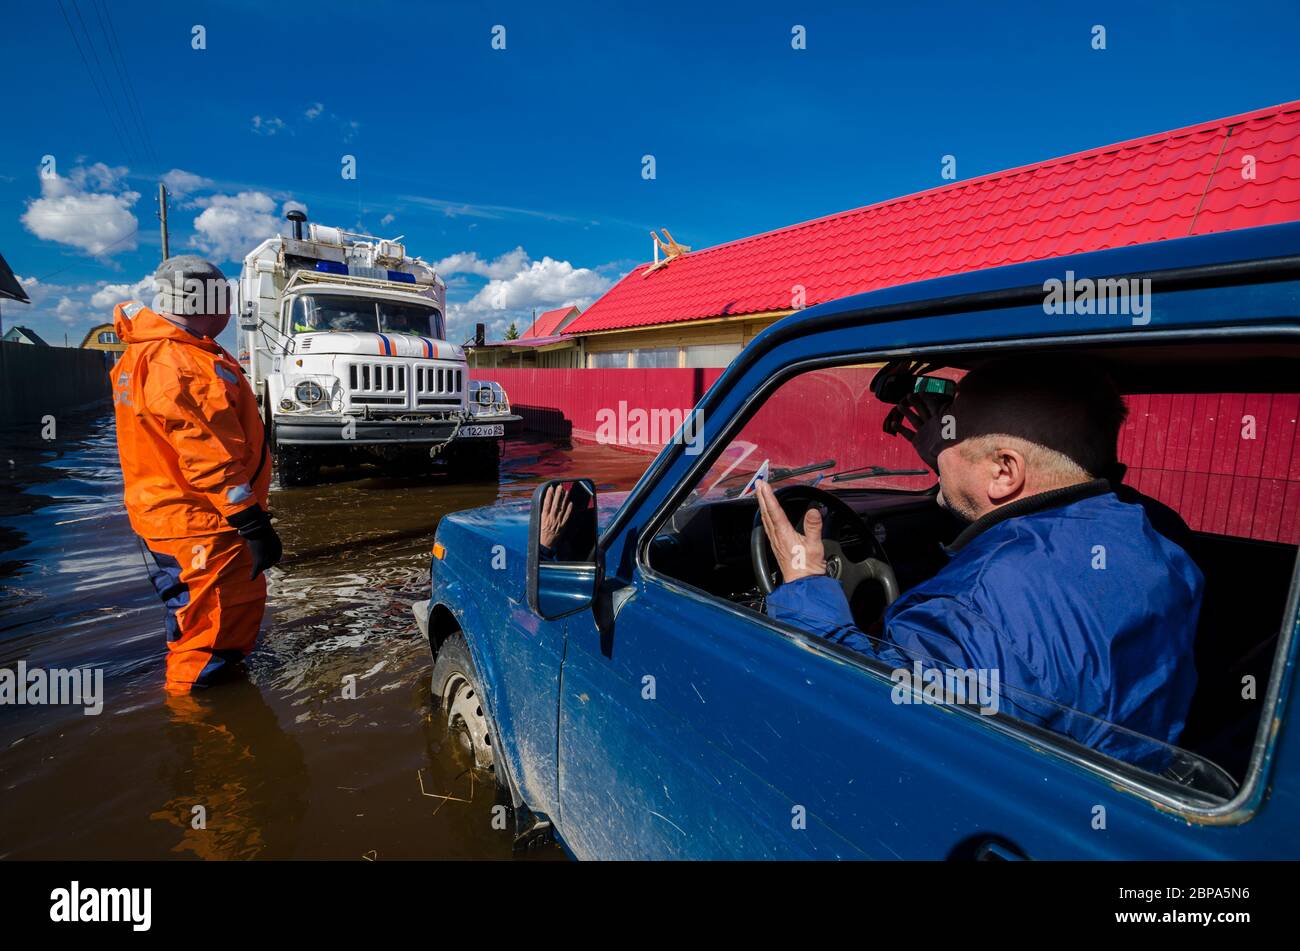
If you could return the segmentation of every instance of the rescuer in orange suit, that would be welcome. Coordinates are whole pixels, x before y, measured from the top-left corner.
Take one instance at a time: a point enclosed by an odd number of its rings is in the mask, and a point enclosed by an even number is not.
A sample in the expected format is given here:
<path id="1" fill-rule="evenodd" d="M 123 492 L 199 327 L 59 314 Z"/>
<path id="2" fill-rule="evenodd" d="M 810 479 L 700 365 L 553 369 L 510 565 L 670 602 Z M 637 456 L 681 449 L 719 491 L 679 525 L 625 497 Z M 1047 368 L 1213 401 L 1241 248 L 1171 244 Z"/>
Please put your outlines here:
<path id="1" fill-rule="evenodd" d="M 167 692 L 180 695 L 213 682 L 254 649 L 265 605 L 266 583 L 263 572 L 278 562 L 283 550 L 266 508 L 272 464 L 255 397 L 236 360 L 215 340 L 229 322 L 229 286 L 220 269 L 194 255 L 168 257 L 155 274 L 156 293 L 153 310 L 133 301 L 116 305 L 114 328 L 128 350 L 111 371 L 119 454 L 124 480 L 125 503 L 131 524 L 151 554 L 150 579 L 167 609 Z"/>

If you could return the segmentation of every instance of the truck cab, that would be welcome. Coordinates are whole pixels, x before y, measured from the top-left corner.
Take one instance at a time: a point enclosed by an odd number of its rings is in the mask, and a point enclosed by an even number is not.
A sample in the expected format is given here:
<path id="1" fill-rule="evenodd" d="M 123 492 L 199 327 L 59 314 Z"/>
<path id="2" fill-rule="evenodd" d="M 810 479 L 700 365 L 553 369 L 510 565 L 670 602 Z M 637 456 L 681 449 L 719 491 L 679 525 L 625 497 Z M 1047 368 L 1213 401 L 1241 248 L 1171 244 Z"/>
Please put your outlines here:
<path id="1" fill-rule="evenodd" d="M 432 549 L 430 598 L 413 609 L 433 656 L 433 702 L 475 759 L 510 795 L 521 841 L 545 828 L 579 858 L 1211 859 L 1300 857 L 1300 730 L 1291 701 L 1297 655 L 1300 468 L 1295 451 L 1300 399 L 1300 224 L 1286 224 L 1042 260 L 884 289 L 811 308 L 780 321 L 748 345 L 695 407 L 703 439 L 670 442 L 627 494 L 608 493 L 581 473 L 541 485 L 530 504 L 508 502 L 443 517 Z M 927 693 L 893 664 L 771 615 L 765 602 L 780 581 L 750 486 L 764 477 L 794 525 L 814 502 L 825 509 L 825 538 L 858 630 L 884 639 L 889 604 L 944 569 L 962 524 L 936 503 L 938 486 L 906 441 L 881 431 L 890 408 L 873 382 L 884 367 L 925 366 L 920 392 L 1003 357 L 1081 356 L 1104 367 L 1128 405 L 1118 449 L 1126 470 L 1105 477 L 1119 500 L 1140 493 L 1179 515 L 1189 533 L 1179 541 L 1205 578 L 1199 619 L 1180 644 L 1192 644 L 1198 684 L 1178 738 L 1132 737 L 1159 755 L 1139 763 L 1025 719 L 1018 711 L 1050 696 L 981 706 Z M 1122 290 L 1124 304 L 1063 313 L 1051 300 L 1063 280 Z M 1125 566 L 1076 552 L 1103 597 L 1128 598 Z M 557 532 L 556 493 L 574 512 Z"/>
<path id="2" fill-rule="evenodd" d="M 443 464 L 467 475 L 494 479 L 501 441 L 519 430 L 522 420 L 511 412 L 508 397 L 498 383 L 470 380 L 463 348 L 446 340 L 445 284 L 424 260 L 409 256 L 400 241 L 375 239 L 312 223 L 304 236 L 304 215 L 290 211 L 295 235 L 270 237 L 246 257 L 239 282 L 241 359 L 263 409 L 282 485 L 314 482 L 321 465 L 363 458 L 417 470 Z"/>

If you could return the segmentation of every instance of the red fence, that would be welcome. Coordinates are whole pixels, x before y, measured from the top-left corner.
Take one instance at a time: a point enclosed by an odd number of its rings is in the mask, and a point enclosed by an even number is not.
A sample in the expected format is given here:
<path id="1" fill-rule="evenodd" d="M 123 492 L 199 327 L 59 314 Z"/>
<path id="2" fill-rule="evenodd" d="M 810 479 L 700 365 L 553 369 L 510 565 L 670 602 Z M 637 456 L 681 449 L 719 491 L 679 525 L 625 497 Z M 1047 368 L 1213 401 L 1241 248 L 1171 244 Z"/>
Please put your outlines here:
<path id="1" fill-rule="evenodd" d="M 1120 436 L 1120 459 L 1130 467 L 1125 482 L 1176 509 L 1194 530 L 1296 544 L 1300 541 L 1300 460 L 1295 453 L 1300 394 L 1181 394 L 1129 396 L 1130 416 Z M 555 437 L 614 444 L 625 448 L 656 452 L 673 432 L 662 424 L 668 411 L 689 411 L 722 371 L 715 369 L 475 369 L 474 377 L 500 381 L 530 429 Z M 773 466 L 795 466 L 830 458 L 842 469 L 875 464 L 909 469 L 920 465 L 906 443 L 880 431 L 886 408 L 869 393 L 872 368 L 850 367 L 806 373 L 780 388 L 736 438 L 737 469 L 753 469 L 767 458 Z M 934 481 L 927 476 L 908 480 L 890 479 L 891 487 L 921 487 Z"/>
<path id="2" fill-rule="evenodd" d="M 634 439 L 616 439 L 613 444 L 656 454 L 672 433 L 663 434 L 659 426 L 652 425 L 655 419 L 662 420 L 668 411 L 688 412 L 723 371 L 719 369 L 543 369 L 473 368 L 471 378 L 497 381 L 504 387 L 515 412 L 524 417 L 526 428 L 549 436 L 589 442 L 609 442 L 596 434 L 612 431 Z M 641 417 L 632 414 L 635 409 L 646 413 L 645 440 L 637 439 Z M 650 418 L 657 409 L 659 417 Z"/>

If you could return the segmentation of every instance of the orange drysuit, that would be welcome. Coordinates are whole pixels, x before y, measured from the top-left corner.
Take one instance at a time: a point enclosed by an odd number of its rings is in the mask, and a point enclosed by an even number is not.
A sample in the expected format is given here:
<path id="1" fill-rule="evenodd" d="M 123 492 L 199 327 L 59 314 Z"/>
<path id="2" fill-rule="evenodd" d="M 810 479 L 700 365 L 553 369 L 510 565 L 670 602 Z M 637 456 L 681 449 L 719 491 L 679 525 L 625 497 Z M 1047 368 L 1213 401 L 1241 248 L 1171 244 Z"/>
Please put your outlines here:
<path id="1" fill-rule="evenodd" d="M 243 540 L 226 519 L 255 505 L 266 509 L 271 475 L 270 453 L 254 395 L 235 359 L 212 339 L 195 335 L 134 301 L 115 307 L 114 328 L 128 350 L 110 372 L 127 511 L 133 528 L 151 552 L 150 578 L 167 608 L 167 691 L 181 694 L 212 679 L 222 668 L 253 651 L 265 605 L 266 583 L 263 575 L 251 580 L 252 558 Z"/>

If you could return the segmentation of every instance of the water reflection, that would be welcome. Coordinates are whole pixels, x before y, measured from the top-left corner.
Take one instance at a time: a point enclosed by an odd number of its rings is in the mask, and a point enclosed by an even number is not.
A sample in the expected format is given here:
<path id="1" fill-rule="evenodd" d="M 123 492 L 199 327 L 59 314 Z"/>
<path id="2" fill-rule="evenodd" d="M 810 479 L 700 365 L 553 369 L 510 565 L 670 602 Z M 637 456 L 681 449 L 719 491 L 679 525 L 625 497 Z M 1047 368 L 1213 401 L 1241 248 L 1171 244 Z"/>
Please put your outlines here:
<path id="1" fill-rule="evenodd" d="M 259 689 L 244 676 L 213 689 L 164 699 L 171 717 L 164 733 L 171 754 L 162 764 L 161 784 L 171 795 L 149 818 L 180 830 L 179 840 L 170 851 L 206 859 L 286 858 L 296 854 L 300 826 L 307 807 L 308 776 L 301 748 L 284 730 Z"/>

